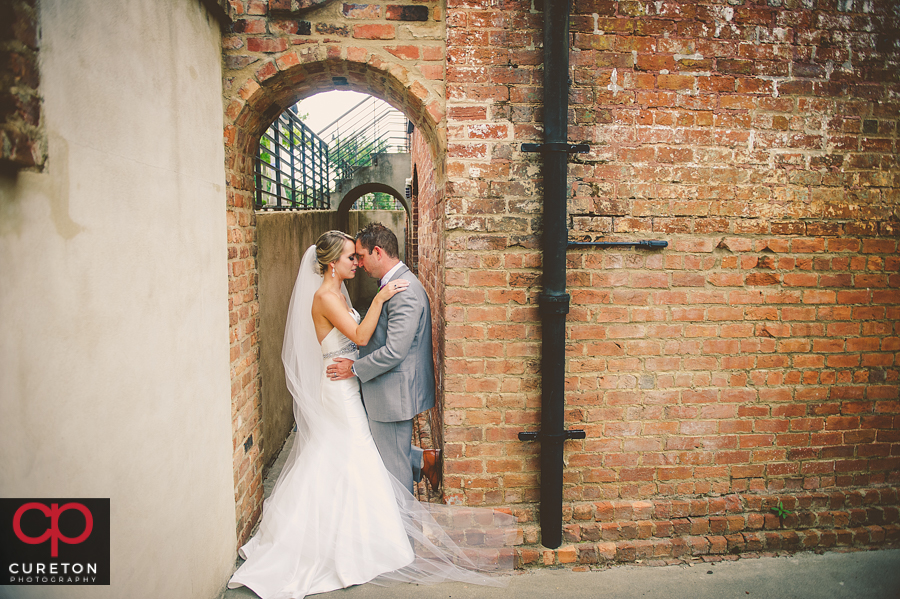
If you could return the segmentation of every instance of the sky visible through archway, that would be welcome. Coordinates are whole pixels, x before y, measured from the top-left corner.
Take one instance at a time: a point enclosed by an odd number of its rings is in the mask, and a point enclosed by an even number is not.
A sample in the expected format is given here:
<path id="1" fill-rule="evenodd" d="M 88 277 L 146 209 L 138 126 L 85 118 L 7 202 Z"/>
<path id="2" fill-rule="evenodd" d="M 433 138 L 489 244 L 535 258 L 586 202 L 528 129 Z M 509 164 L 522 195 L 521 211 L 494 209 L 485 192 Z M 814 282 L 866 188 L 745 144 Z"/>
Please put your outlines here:
<path id="1" fill-rule="evenodd" d="M 308 115 L 303 119 L 305 124 L 316 133 L 318 133 L 342 115 L 364 100 L 372 96 L 367 94 L 346 90 L 334 90 L 315 95 L 300 101 L 297 105 L 299 115 Z"/>
<path id="2" fill-rule="evenodd" d="M 314 95 L 298 102 L 296 106 L 297 112 L 308 127 L 318 134 L 347 112 L 368 98 L 374 98 L 376 105 L 383 104 L 386 109 L 395 110 L 382 100 L 369 94 L 345 90 L 333 90 Z M 369 193 L 358 199 L 354 204 L 353 209 L 369 209 L 404 210 L 399 200 L 386 193 Z"/>

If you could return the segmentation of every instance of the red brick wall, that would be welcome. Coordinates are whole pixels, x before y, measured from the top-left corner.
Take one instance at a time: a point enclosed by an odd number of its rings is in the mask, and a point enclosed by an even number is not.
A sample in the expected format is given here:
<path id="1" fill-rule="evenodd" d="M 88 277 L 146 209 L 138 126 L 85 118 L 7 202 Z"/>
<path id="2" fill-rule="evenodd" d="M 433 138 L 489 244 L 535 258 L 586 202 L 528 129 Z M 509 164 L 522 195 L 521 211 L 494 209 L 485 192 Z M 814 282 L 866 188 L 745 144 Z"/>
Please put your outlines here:
<path id="1" fill-rule="evenodd" d="M 411 155 L 414 177 L 413 187 L 417 190 L 413 207 L 417 224 L 418 276 L 425 287 L 431 301 L 433 338 L 437 383 L 437 398 L 435 407 L 424 415 L 428 425 L 419 428 L 428 431 L 429 438 L 423 441 L 430 447 L 443 448 L 444 444 L 443 394 L 444 390 L 442 365 L 444 361 L 444 333 L 446 324 L 444 298 L 444 277 L 443 240 L 445 207 L 443 199 L 443 189 L 438 183 L 444 179 L 441 168 L 443 162 L 434 160 L 432 148 L 417 128 L 412 136 Z"/>
<path id="2" fill-rule="evenodd" d="M 3 58 L 0 68 L 0 169 L 42 168 L 46 159 L 47 147 L 46 135 L 41 120 L 40 76 L 38 59 L 39 43 L 36 0 L 14 0 L 0 4 L 0 54 Z"/>
<path id="3" fill-rule="evenodd" d="M 445 496 L 453 501 L 514 507 L 525 525 L 524 563 L 554 563 L 794 547 L 898 541 L 897 487 L 900 482 L 900 408 L 897 365 L 900 269 L 897 247 L 900 170 L 897 165 L 898 79 L 897 19 L 889 2 L 739 3 L 575 1 L 572 19 L 570 140 L 590 142 L 591 153 L 571 159 L 569 213 L 572 239 L 667 240 L 666 251 L 572 250 L 567 281 L 572 298 L 567 330 L 567 425 L 587 430 L 587 440 L 566 442 L 564 523 L 569 546 L 546 554 L 537 544 L 538 445 L 516 441 L 518 431 L 538 428 L 540 399 L 540 328 L 536 298 L 540 288 L 540 157 L 520 152 L 520 142 L 541 139 L 541 17 L 524 2 L 449 2 L 447 11 L 447 163 L 445 281 Z M 780 522 L 770 508 L 780 500 L 797 515 Z"/>
<path id="4" fill-rule="evenodd" d="M 419 181 L 419 271 L 433 298 L 438 375 L 443 397 L 443 439 L 446 452 L 444 497 L 448 502 L 509 506 L 525 527 L 521 563 L 579 563 L 792 548 L 897 542 L 900 438 L 897 217 L 898 25 L 888 0 L 866 2 L 747 1 L 739 3 L 577 1 L 572 16 L 570 140 L 589 142 L 592 152 L 571 158 L 569 212 L 573 239 L 665 239 L 664 251 L 576 250 L 569 254 L 567 424 L 587 431 L 587 440 L 567 442 L 563 519 L 568 545 L 552 552 L 539 547 L 537 444 L 518 442 L 516 434 L 539 423 L 541 182 L 539 156 L 520 152 L 520 143 L 541 139 L 541 14 L 532 12 L 532 2 L 448 1 L 445 17 L 437 4 L 331 4 L 294 14 L 286 0 L 274 2 L 234 2 L 234 34 L 225 37 L 225 96 L 232 315 L 236 490 L 239 535 L 245 538 L 259 511 L 258 465 L 242 445 L 259 423 L 251 160 L 259 134 L 281 109 L 306 96 L 334 86 L 332 77 L 345 76 L 351 88 L 376 94 L 404 110 L 424 136 L 413 145 Z M 793 513 L 781 521 L 770 509 L 780 503 Z M 433 151 L 430 170 L 422 141 Z"/>
<path id="5" fill-rule="evenodd" d="M 346 4 L 333 1 L 315 9 L 300 10 L 299 6 L 313 3 L 284 0 L 230 0 L 231 16 L 235 19 L 230 32 L 223 37 L 224 65 L 224 100 L 229 259 L 229 307 L 231 318 L 231 362 L 236 525 L 239 542 L 244 543 L 258 519 L 262 503 L 262 463 L 258 446 L 265 443 L 261 426 L 259 350 L 259 315 L 255 217 L 253 213 L 253 163 L 260 134 L 283 110 L 304 97 L 338 87 L 334 78 L 345 78 L 346 88 L 375 95 L 403 111 L 416 125 L 437 154 L 442 155 L 446 137 L 443 128 L 443 77 L 444 37 L 443 12 L 436 2 L 405 1 L 394 3 Z"/>

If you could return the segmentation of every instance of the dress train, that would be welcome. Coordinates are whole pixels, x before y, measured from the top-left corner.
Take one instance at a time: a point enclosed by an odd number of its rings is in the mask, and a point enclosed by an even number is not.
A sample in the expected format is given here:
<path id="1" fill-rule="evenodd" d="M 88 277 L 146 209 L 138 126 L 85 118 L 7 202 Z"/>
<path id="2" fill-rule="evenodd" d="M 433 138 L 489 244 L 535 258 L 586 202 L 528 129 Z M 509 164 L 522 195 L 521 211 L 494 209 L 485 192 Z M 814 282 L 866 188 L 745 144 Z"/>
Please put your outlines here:
<path id="1" fill-rule="evenodd" d="M 369 431 L 357 379 L 333 381 L 326 378 L 324 366 L 338 356 L 354 359 L 359 355 L 354 345 L 335 327 L 322 342 L 317 401 L 294 393 L 298 433 L 286 464 L 270 497 L 265 501 L 259 530 L 239 552 L 245 560 L 230 580 L 228 587 L 247 586 L 264 599 L 293 599 L 372 581 L 379 584 L 402 582 L 429 584 L 450 580 L 489 585 L 502 584 L 488 573 L 514 567 L 513 545 L 518 535 L 515 517 L 488 509 L 419 503 L 385 468 Z"/>

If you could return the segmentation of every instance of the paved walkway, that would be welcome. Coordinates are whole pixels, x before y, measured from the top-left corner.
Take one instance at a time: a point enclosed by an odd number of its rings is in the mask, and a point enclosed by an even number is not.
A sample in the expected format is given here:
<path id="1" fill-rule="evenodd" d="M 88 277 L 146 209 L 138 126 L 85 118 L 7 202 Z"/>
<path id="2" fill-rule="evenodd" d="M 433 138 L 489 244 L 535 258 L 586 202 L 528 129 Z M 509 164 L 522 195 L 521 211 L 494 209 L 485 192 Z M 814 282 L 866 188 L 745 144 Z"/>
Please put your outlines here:
<path id="1" fill-rule="evenodd" d="M 874 551 L 828 552 L 821 555 L 806 553 L 783 557 L 740 558 L 740 560 L 655 567 L 633 565 L 617 566 L 598 571 L 578 572 L 567 570 L 537 569 L 503 577 L 506 587 L 496 588 L 450 583 L 431 586 L 400 585 L 383 587 L 368 584 L 317 595 L 316 599 L 486 599 L 526 598 L 531 599 L 645 599 L 649 598 L 672 599 L 900 599 L 900 549 Z M 227 590 L 222 599 L 251 599 L 257 596 L 246 589 Z"/>
<path id="2" fill-rule="evenodd" d="M 869 551 L 827 552 L 822 554 L 802 553 L 790 556 L 729 559 L 709 564 L 700 560 L 691 563 L 667 566 L 620 565 L 601 570 L 578 572 L 568 569 L 538 568 L 501 577 L 506 586 L 498 588 L 449 583 L 432 586 L 400 585 L 385 587 L 368 584 L 317 595 L 316 599 L 489 599 L 525 598 L 532 599 L 778 599 L 900 599 L 900 549 Z M 265 481 L 265 495 L 269 494 L 288 451 L 284 450 Z M 251 599 L 257 596 L 245 587 L 226 591 L 220 599 Z"/>

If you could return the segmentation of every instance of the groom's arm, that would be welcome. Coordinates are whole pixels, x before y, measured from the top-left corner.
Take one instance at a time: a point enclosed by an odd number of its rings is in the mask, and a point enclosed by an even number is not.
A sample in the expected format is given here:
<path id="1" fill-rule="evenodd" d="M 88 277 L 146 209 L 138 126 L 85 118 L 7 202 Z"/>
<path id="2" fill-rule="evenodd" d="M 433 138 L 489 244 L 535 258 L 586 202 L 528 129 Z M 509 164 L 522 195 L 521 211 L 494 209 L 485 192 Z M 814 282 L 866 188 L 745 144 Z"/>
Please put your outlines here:
<path id="1" fill-rule="evenodd" d="M 380 348 L 353 363 L 353 367 L 357 376 L 362 382 L 366 382 L 394 368 L 407 358 L 417 333 L 423 308 L 417 292 L 411 287 L 396 295 L 385 304 L 386 312 L 381 315 L 387 319 L 386 344 Z"/>

